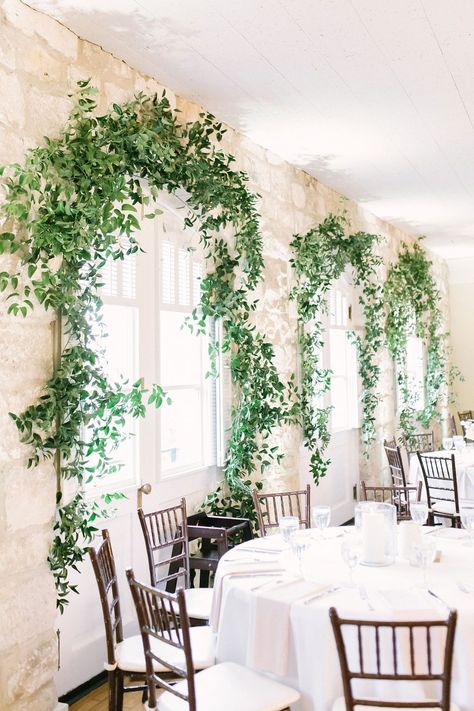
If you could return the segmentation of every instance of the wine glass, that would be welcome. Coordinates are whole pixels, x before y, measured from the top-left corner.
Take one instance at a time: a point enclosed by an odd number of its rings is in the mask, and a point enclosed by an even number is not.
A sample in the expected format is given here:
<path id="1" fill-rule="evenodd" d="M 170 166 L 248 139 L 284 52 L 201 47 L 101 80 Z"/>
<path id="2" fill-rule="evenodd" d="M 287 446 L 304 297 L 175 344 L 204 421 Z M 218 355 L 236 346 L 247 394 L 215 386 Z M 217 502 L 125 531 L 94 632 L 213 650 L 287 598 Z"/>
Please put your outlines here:
<path id="1" fill-rule="evenodd" d="M 421 543 L 414 546 L 413 550 L 414 558 L 414 564 L 422 569 L 422 577 L 421 588 L 428 589 L 428 568 L 434 561 L 436 554 L 436 545 L 434 541 L 424 539 Z"/>
<path id="2" fill-rule="evenodd" d="M 442 440 L 442 444 L 443 450 L 444 450 L 448 451 L 452 449 L 453 445 L 453 438 L 451 437 L 444 437 Z"/>
<path id="3" fill-rule="evenodd" d="M 474 507 L 461 507 L 460 510 L 461 521 L 463 528 L 467 531 L 468 535 L 468 540 L 466 545 L 474 546 Z"/>
<path id="4" fill-rule="evenodd" d="M 343 541 L 341 545 L 341 551 L 342 559 L 349 569 L 349 583 L 348 587 L 352 588 L 355 587 L 354 576 L 355 569 L 360 562 L 361 556 L 361 544 L 359 538 L 351 537 Z"/>
<path id="5" fill-rule="evenodd" d="M 317 505 L 312 508 L 313 522 L 318 530 L 319 532 L 319 537 L 324 538 L 324 534 L 323 531 L 329 526 L 331 515 L 331 510 L 330 506 Z"/>
<path id="6" fill-rule="evenodd" d="M 282 538 L 285 544 L 289 545 L 292 537 L 299 529 L 300 524 L 298 517 L 294 516 L 282 516 L 279 521 L 279 530 Z"/>
<path id="7" fill-rule="evenodd" d="M 410 502 L 410 511 L 411 519 L 416 523 L 422 526 L 426 523 L 428 516 L 429 511 L 427 502 L 422 501 L 418 502 Z"/>
<path id="8" fill-rule="evenodd" d="M 298 568 L 298 572 L 301 577 L 303 577 L 303 571 L 302 564 L 304 555 L 311 545 L 311 538 L 309 532 L 305 531 L 297 531 L 291 537 L 289 543 L 291 552 L 297 560 Z"/>

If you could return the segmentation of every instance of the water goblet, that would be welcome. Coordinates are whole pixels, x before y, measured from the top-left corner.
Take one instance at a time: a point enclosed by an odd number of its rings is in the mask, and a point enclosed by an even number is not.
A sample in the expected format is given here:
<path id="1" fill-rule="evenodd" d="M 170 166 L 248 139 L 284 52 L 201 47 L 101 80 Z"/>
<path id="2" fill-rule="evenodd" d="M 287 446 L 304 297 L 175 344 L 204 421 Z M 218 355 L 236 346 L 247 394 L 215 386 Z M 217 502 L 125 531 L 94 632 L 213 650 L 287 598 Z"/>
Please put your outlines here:
<path id="1" fill-rule="evenodd" d="M 291 552 L 297 560 L 298 574 L 303 578 L 303 569 L 302 565 L 304 556 L 311 545 L 311 538 L 309 532 L 305 531 L 298 531 L 291 536 L 289 544 Z"/>
<path id="2" fill-rule="evenodd" d="M 352 588 L 355 587 L 354 574 L 355 568 L 359 565 L 361 558 L 361 543 L 359 539 L 354 537 L 350 537 L 343 541 L 341 545 L 341 555 L 344 562 L 349 569 L 349 582 L 348 587 Z"/>
<path id="3" fill-rule="evenodd" d="M 442 440 L 442 444 L 443 450 L 444 450 L 448 451 L 452 449 L 453 445 L 453 438 L 451 437 L 444 437 Z"/>
<path id="4" fill-rule="evenodd" d="M 284 543 L 288 546 L 292 537 L 299 529 L 299 525 L 300 525 L 298 517 L 294 516 L 282 516 L 279 521 L 279 530 Z"/>
<path id="5" fill-rule="evenodd" d="M 313 522 L 318 530 L 320 539 L 325 537 L 323 531 L 329 526 L 331 515 L 331 510 L 330 506 L 317 505 L 312 508 Z"/>
<path id="6" fill-rule="evenodd" d="M 460 435 L 457 435 L 453 437 L 453 442 L 455 450 L 459 452 L 463 450 L 465 448 L 466 444 L 464 437 Z"/>
<path id="7" fill-rule="evenodd" d="M 416 523 L 422 526 L 426 523 L 428 516 L 429 511 L 427 502 L 422 501 L 418 502 L 410 502 L 410 511 L 411 519 Z"/>
<path id="8" fill-rule="evenodd" d="M 466 506 L 460 507 L 460 511 L 461 521 L 463 528 L 467 531 L 468 535 L 468 540 L 466 544 L 471 547 L 474 546 L 474 501 L 472 507 Z"/>
<path id="9" fill-rule="evenodd" d="M 434 541 L 424 539 L 421 543 L 414 546 L 413 550 L 414 558 L 414 564 L 422 569 L 422 576 L 421 587 L 426 590 L 428 587 L 428 568 L 434 561 L 436 554 L 436 545 Z"/>

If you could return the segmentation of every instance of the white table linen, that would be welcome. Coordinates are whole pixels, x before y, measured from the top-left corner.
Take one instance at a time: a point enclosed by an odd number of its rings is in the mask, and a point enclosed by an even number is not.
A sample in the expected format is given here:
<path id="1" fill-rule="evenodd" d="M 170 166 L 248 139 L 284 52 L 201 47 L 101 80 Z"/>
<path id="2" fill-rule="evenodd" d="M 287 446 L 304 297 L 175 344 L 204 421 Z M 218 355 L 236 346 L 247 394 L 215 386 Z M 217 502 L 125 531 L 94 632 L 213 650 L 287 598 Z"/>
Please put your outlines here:
<path id="1" fill-rule="evenodd" d="M 474 500 L 474 447 L 465 447 L 462 451 L 446 450 L 427 453 L 438 457 L 449 457 L 453 454 L 455 455 L 456 473 L 457 477 L 459 498 L 465 500 Z M 420 463 L 416 454 L 410 455 L 409 480 L 410 484 L 416 484 L 423 479 Z"/>
<path id="2" fill-rule="evenodd" d="M 434 619 L 447 616 L 448 611 L 443 603 L 416 587 L 421 579 L 421 571 L 400 560 L 393 566 L 375 568 L 360 566 L 357 572 L 357 582 L 366 588 L 372 610 L 356 589 L 343 588 L 316 598 L 306 605 L 305 598 L 323 590 L 348 583 L 348 571 L 340 556 L 341 537 L 334 538 L 342 529 L 329 529 L 327 541 L 316 540 L 306 555 L 303 568 L 306 584 L 289 584 L 293 570 L 274 578 L 234 576 L 224 573 L 231 564 L 223 558 L 216 577 L 214 623 L 217 630 L 217 661 L 235 661 L 261 672 L 271 673 L 278 679 L 300 690 L 303 698 L 292 707 L 292 711 L 330 711 L 335 700 L 343 694 L 339 662 L 328 613 L 329 607 L 334 606 L 341 615 L 364 619 Z M 429 588 L 459 612 L 454 659 L 452 700 L 464 711 L 474 711 L 474 549 L 464 546 L 465 540 L 445 529 L 442 533 L 436 532 L 431 534 L 442 552 L 440 563 L 434 563 L 429 570 Z M 267 615 L 263 626 L 258 614 L 266 600 L 276 596 L 280 607 L 279 614 Z M 271 558 L 275 568 L 288 566 L 288 553 L 267 556 L 262 552 L 261 558 Z M 473 592 L 461 592 L 456 580 L 464 581 Z M 262 547 L 262 539 L 245 544 L 246 549 Z M 396 684 L 399 700 L 408 693 L 408 689 L 400 691 L 401 683 Z M 259 569 L 262 573 L 272 566 L 265 562 Z M 264 540 L 278 542 L 276 536 Z M 238 552 L 230 552 L 234 562 Z M 278 591 L 282 578 L 286 582 Z M 273 628 L 267 632 L 273 617 Z M 254 570 L 258 563 L 252 562 Z"/>

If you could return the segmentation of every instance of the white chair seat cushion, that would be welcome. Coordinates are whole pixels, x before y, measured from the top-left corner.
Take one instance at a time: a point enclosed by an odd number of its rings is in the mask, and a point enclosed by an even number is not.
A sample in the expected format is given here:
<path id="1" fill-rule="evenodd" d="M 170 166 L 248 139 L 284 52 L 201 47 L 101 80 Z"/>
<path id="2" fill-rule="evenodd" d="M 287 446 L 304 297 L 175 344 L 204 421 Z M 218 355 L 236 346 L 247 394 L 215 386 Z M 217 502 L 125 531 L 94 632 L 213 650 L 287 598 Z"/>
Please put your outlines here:
<path id="1" fill-rule="evenodd" d="M 226 662 L 214 666 L 195 675 L 196 698 L 198 711 L 281 711 L 297 701 L 301 695 L 296 690 L 260 675 L 246 668 L 231 662 Z M 189 711 L 188 703 L 169 692 L 166 692 L 158 698 L 157 705 L 159 711 Z M 183 693 L 187 694 L 187 681 L 177 683 L 176 687 Z"/>
<path id="2" fill-rule="evenodd" d="M 189 618 L 192 618 L 204 620 L 208 620 L 210 616 L 213 593 L 213 588 L 189 588 L 185 590 L 186 606 Z"/>
<path id="3" fill-rule="evenodd" d="M 344 697 L 340 697 L 333 703 L 332 711 L 346 711 L 346 706 Z M 377 707 L 359 705 L 355 707 L 356 711 L 373 711 Z M 450 711 L 459 711 L 459 707 L 454 704 L 450 704 Z M 390 707 L 390 711 L 406 711 L 406 709 L 402 709 L 395 707 Z M 439 707 L 434 707 L 425 709 L 424 711 L 435 711 L 439 711 Z"/>
<path id="4" fill-rule="evenodd" d="M 208 626 L 192 627 L 190 631 L 192 652 L 195 669 L 205 669 L 213 665 L 215 661 L 215 636 Z M 116 650 L 117 667 L 123 671 L 145 673 L 145 663 L 142 638 L 140 634 L 128 638 L 117 645 Z M 156 639 L 150 638 L 153 652 L 163 659 L 168 660 L 178 667 L 185 668 L 185 657 L 182 651 Z M 168 671 L 166 667 L 155 663 L 155 671 Z"/>
<path id="5" fill-rule="evenodd" d="M 455 512 L 455 506 L 454 502 L 446 501 L 434 501 L 432 505 L 432 512 L 435 516 L 437 511 L 441 513 L 454 514 Z"/>

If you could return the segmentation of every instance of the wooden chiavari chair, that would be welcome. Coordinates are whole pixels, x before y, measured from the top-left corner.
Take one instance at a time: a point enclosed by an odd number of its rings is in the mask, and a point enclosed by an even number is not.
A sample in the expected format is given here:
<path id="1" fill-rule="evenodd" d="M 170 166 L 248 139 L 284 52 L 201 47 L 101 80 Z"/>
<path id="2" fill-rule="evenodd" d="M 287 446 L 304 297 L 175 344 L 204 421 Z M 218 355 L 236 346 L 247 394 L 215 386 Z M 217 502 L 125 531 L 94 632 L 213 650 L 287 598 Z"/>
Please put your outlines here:
<path id="1" fill-rule="evenodd" d="M 360 482 L 360 501 L 371 501 L 379 503 L 389 503 L 395 506 L 397 510 L 397 521 L 410 520 L 411 516 L 410 511 L 410 501 L 421 501 L 422 485 L 421 480 L 418 485 L 410 486 L 367 486 L 365 482 Z"/>
<path id="2" fill-rule="evenodd" d="M 297 691 L 258 674 L 251 670 L 231 662 L 217 664 L 196 674 L 191 643 L 191 633 L 194 628 L 190 628 L 184 591 L 180 588 L 175 595 L 146 585 L 135 580 L 133 570 L 128 570 L 127 575 L 136 609 L 141 632 L 146 663 L 146 676 L 148 687 L 147 711 L 244 711 L 282 711 L 298 700 L 300 695 Z M 155 644 L 169 647 L 171 653 L 165 659 L 154 651 Z M 171 685 L 160 671 L 160 667 L 166 667 L 174 677 L 181 680 Z M 157 687 L 165 692 L 158 696 Z"/>
<path id="3" fill-rule="evenodd" d="M 473 419 L 472 410 L 468 410 L 464 411 L 458 412 L 458 416 L 461 426 L 461 428 L 463 436 L 465 436 L 465 429 L 463 425 L 462 426 L 462 421 L 468 420 L 472 420 Z"/>
<path id="4" fill-rule="evenodd" d="M 389 441 L 384 441 L 383 445 L 388 460 L 392 483 L 392 485 L 406 487 L 407 483 L 400 448 L 396 443 L 395 440 Z"/>
<path id="5" fill-rule="evenodd" d="M 296 516 L 305 528 L 310 528 L 310 487 L 308 484 L 305 489 L 301 490 L 275 493 L 259 493 L 255 488 L 253 491 L 253 499 L 258 521 L 260 535 L 264 536 L 273 530 L 278 529 L 280 519 L 284 516 Z"/>
<path id="6" fill-rule="evenodd" d="M 450 612 L 447 620 L 411 621 L 389 621 L 361 620 L 341 618 L 333 606 L 329 613 L 337 648 L 342 675 L 344 697 L 337 700 L 333 706 L 333 711 L 368 711 L 372 708 L 411 709 L 425 709 L 445 711 L 454 711 L 454 707 L 450 704 L 453 653 L 457 614 L 454 610 Z M 362 698 L 353 687 L 353 682 L 363 680 L 377 682 L 439 682 L 441 687 L 439 698 L 408 701 L 391 698 Z M 350 659 L 346 647 L 343 631 L 347 633 L 349 629 L 353 630 L 358 642 L 353 647 L 355 659 Z M 445 634 L 443 657 L 438 670 L 437 657 L 434 649 L 433 630 L 439 644 L 441 634 Z M 416 645 L 426 645 L 426 662 L 421 665 Z M 386 648 L 387 652 L 382 660 L 382 654 Z M 381 638 L 385 638 L 385 647 Z M 393 683 L 390 688 L 392 693 Z"/>
<path id="7" fill-rule="evenodd" d="M 124 638 L 123 631 L 119 590 L 115 562 L 109 534 L 107 530 L 102 530 L 103 542 L 96 548 L 88 548 L 99 591 L 106 633 L 107 659 L 105 666 L 108 676 L 109 698 L 109 711 L 122 711 L 124 693 L 140 691 L 145 695 L 147 688 L 145 677 L 146 667 L 141 634 Z M 190 634 L 196 669 L 204 669 L 214 664 L 215 656 L 215 638 L 209 627 L 192 627 Z M 126 676 L 133 680 L 141 680 L 141 684 L 125 686 Z M 168 654 L 168 650 L 162 648 L 158 650 L 164 655 Z M 161 672 L 168 674 L 168 668 L 161 666 Z"/>
<path id="8" fill-rule="evenodd" d="M 428 524 L 433 525 L 435 516 L 449 519 L 453 527 L 460 527 L 460 520 L 459 501 L 455 460 L 454 454 L 448 457 L 417 453 L 422 471 L 429 510 Z"/>
<path id="9" fill-rule="evenodd" d="M 205 621 L 209 619 L 212 601 L 212 588 L 190 588 L 190 570 L 189 543 L 187 527 L 186 502 L 182 497 L 180 504 L 145 514 L 141 508 L 137 510 L 144 538 L 150 575 L 150 582 L 153 587 L 165 588 L 169 592 L 173 592 L 179 588 L 184 588 L 189 616 L 196 620 Z"/>
<path id="10" fill-rule="evenodd" d="M 432 431 L 428 433 L 416 433 L 404 439 L 404 442 L 409 462 L 410 460 L 410 455 L 420 452 L 422 453 L 427 452 L 431 452 L 435 450 L 434 439 L 434 433 Z"/>

